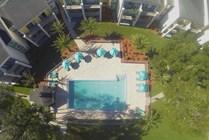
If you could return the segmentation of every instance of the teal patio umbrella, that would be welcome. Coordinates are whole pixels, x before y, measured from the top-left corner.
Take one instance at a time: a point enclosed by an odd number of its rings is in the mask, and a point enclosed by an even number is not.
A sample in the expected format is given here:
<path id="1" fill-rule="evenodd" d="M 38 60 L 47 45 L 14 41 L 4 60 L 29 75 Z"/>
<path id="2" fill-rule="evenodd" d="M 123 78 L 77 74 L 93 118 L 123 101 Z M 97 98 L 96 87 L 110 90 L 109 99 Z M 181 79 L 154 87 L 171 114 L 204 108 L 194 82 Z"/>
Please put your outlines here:
<path id="1" fill-rule="evenodd" d="M 71 62 L 70 61 L 66 59 L 66 61 L 65 59 L 62 63 L 63 68 L 68 71 L 70 70 L 70 66 Z"/>
<path id="2" fill-rule="evenodd" d="M 74 57 L 76 62 L 79 63 L 83 58 L 83 56 L 81 52 L 76 52 L 75 56 Z"/>
<path id="3" fill-rule="evenodd" d="M 96 54 L 100 57 L 104 57 L 106 53 L 106 52 L 103 48 L 99 48 L 98 50 L 97 48 Z"/>
<path id="4" fill-rule="evenodd" d="M 54 72 L 50 73 L 50 78 L 58 78 L 58 73 L 57 72 Z"/>
<path id="5" fill-rule="evenodd" d="M 136 91 L 140 92 L 148 92 L 148 85 L 146 84 L 141 83 L 137 85 L 139 88 L 140 89 Z"/>
<path id="6" fill-rule="evenodd" d="M 145 71 L 141 71 L 136 73 L 139 75 L 139 78 L 137 79 L 142 80 L 147 80 L 148 78 L 148 73 Z"/>
<path id="7" fill-rule="evenodd" d="M 109 52 L 113 57 L 116 57 L 118 54 L 118 50 L 115 48 L 111 48 Z"/>

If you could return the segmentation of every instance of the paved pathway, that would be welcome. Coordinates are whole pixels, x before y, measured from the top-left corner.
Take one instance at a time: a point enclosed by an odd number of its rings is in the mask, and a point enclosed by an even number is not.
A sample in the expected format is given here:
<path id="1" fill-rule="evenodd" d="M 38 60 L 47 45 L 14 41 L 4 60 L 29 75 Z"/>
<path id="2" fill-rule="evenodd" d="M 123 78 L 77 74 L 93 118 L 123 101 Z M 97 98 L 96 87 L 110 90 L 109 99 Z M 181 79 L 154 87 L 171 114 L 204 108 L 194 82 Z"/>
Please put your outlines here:
<path id="1" fill-rule="evenodd" d="M 20 98 L 25 99 L 29 100 L 29 95 L 24 94 L 16 92 L 15 95 L 16 96 L 23 96 Z"/>
<path id="2" fill-rule="evenodd" d="M 164 97 L 164 95 L 162 91 L 161 93 L 160 93 L 156 95 L 151 98 L 151 103 L 152 103 Z"/>

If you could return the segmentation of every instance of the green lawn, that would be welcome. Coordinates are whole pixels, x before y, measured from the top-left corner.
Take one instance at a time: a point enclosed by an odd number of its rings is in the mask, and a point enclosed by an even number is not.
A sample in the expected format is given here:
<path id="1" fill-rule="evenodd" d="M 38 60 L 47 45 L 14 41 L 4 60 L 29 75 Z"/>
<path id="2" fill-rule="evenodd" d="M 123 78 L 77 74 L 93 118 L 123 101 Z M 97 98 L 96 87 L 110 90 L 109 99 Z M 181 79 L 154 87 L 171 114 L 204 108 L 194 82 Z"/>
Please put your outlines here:
<path id="1" fill-rule="evenodd" d="M 26 99 L 22 99 L 23 103 L 25 106 L 29 106 L 30 104 L 28 100 Z"/>
<path id="2" fill-rule="evenodd" d="M 33 89 L 31 88 L 19 86 L 13 86 L 14 91 L 20 93 L 24 94 L 29 95 L 29 91 Z"/>
<path id="3" fill-rule="evenodd" d="M 130 38 L 132 34 L 135 34 L 140 33 L 145 35 L 149 40 L 153 47 L 157 47 L 156 48 L 164 46 L 169 39 L 165 38 L 163 38 L 147 29 L 135 27 L 127 26 L 119 26 L 115 23 L 99 22 L 97 24 L 97 29 L 94 33 L 96 34 L 94 35 L 105 37 L 107 33 L 111 33 L 109 32 L 114 31 L 119 33 L 123 36 L 122 37 Z M 83 37 L 84 37 L 84 33 L 80 36 Z"/>
<path id="4" fill-rule="evenodd" d="M 207 140 L 207 136 L 198 136 L 190 134 L 184 133 L 182 131 L 182 133 L 172 128 L 171 124 L 169 122 L 166 118 L 165 116 L 166 110 L 165 111 L 166 107 L 165 102 L 162 100 L 160 100 L 155 103 L 151 106 L 159 111 L 162 118 L 160 123 L 158 123 L 158 127 L 156 128 L 152 128 L 148 134 L 149 135 L 145 135 L 147 136 L 142 137 L 142 140 Z"/>
<path id="5" fill-rule="evenodd" d="M 155 95 L 160 93 L 163 92 L 163 84 L 158 81 L 155 81 L 153 85 L 152 84 L 151 96 L 155 96 Z"/>

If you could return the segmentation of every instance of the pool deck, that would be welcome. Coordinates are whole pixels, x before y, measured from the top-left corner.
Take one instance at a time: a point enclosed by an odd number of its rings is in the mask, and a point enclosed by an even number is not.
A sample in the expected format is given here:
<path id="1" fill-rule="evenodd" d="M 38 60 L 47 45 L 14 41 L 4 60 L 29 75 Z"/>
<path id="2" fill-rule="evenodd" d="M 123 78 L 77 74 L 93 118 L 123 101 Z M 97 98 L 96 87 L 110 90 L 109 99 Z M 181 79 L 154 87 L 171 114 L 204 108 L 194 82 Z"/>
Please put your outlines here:
<path id="1" fill-rule="evenodd" d="M 138 75 L 135 73 L 138 71 L 146 70 L 145 64 L 135 63 L 121 63 L 121 57 L 109 57 L 108 55 L 105 57 L 96 57 L 95 55 L 96 49 L 101 47 L 108 51 L 113 47 L 120 50 L 120 43 L 95 43 L 88 49 L 82 52 L 84 56 L 84 60 L 77 64 L 73 58 L 69 58 L 71 64 L 70 71 L 67 71 L 62 68 L 62 66 L 57 67 L 54 71 L 59 72 L 59 80 L 56 95 L 56 117 L 59 119 L 77 118 L 78 119 L 96 119 L 100 120 L 107 119 L 128 119 L 135 118 L 139 117 L 137 112 L 137 108 L 139 108 L 144 111 L 145 111 L 146 106 L 150 104 L 150 98 L 147 94 L 149 93 L 138 93 L 137 90 L 138 89 L 137 84 L 142 83 L 146 83 L 146 81 L 138 81 L 137 79 Z M 127 80 L 126 79 L 127 85 L 127 101 L 128 109 L 125 111 L 89 111 L 70 109 L 68 107 L 68 81 L 71 80 L 116 80 L 116 75 L 125 75 Z M 48 77 L 49 81 L 51 79 Z"/>

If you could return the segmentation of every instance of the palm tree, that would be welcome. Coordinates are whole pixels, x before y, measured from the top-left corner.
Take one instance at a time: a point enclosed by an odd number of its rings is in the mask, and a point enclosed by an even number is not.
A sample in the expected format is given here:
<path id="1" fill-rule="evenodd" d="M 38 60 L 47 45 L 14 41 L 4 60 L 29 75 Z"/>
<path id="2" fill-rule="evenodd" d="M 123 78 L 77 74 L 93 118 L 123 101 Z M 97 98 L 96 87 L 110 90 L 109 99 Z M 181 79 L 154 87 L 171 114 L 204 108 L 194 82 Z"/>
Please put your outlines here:
<path id="1" fill-rule="evenodd" d="M 68 49 L 71 47 L 70 42 L 71 42 L 71 38 L 69 34 L 67 34 L 61 33 L 63 34 L 59 34 L 59 36 L 55 39 L 57 40 L 53 41 L 53 45 L 51 46 L 54 46 L 57 50 L 58 51 L 62 52 L 63 50 L 67 48 Z"/>
<path id="2" fill-rule="evenodd" d="M 97 28 L 96 23 L 96 19 L 95 19 L 91 17 L 90 17 L 86 20 L 84 20 L 81 22 L 79 30 L 84 31 L 90 32 L 89 33 L 89 35 L 92 35 L 92 32 L 96 30 Z"/>
<path id="3" fill-rule="evenodd" d="M 149 114 L 148 115 L 143 117 L 142 119 L 143 123 L 143 127 L 142 125 L 141 129 L 144 133 L 145 132 L 149 131 L 150 129 L 151 128 L 155 126 L 156 126 L 160 119 L 160 117 L 159 113 L 156 112 L 156 110 L 151 110 Z"/>
<path id="4" fill-rule="evenodd" d="M 21 75 L 25 78 L 24 79 L 20 81 L 23 82 L 25 86 L 36 87 L 35 78 L 34 79 L 35 74 L 31 74 L 29 70 L 25 72 Z"/>
<path id="5" fill-rule="evenodd" d="M 64 24 L 60 21 L 55 21 L 52 26 L 52 29 L 55 35 L 57 32 L 58 34 L 62 34 L 64 29 Z"/>
<path id="6" fill-rule="evenodd" d="M 136 49 L 140 49 L 143 50 L 147 53 L 148 52 L 150 48 L 150 44 L 148 40 L 144 35 L 140 34 L 136 34 L 134 35 L 131 36 L 132 43 L 133 41 L 133 45 Z"/>

